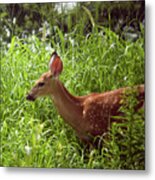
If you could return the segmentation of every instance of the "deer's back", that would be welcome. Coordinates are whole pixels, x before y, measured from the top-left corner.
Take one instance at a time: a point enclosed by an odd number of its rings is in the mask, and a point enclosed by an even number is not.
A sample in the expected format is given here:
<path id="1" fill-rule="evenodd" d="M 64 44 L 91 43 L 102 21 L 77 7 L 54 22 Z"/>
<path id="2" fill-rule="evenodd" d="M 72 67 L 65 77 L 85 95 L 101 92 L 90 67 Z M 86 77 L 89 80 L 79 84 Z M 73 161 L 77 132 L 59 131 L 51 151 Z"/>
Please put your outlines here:
<path id="1" fill-rule="evenodd" d="M 123 114 L 118 110 L 120 109 L 122 96 L 126 90 L 127 88 L 121 88 L 116 90 L 103 93 L 94 95 L 95 96 L 89 96 L 88 99 L 87 97 L 83 103 L 83 120 L 85 128 L 84 129 L 89 133 L 93 135 L 98 135 L 102 134 L 107 130 L 111 123 L 114 119 L 112 116 L 119 116 Z M 138 104 L 138 108 L 140 108 L 140 107 L 144 101 L 144 86 L 142 85 L 140 86 L 136 86 L 138 94 L 137 98 L 141 102 Z"/>

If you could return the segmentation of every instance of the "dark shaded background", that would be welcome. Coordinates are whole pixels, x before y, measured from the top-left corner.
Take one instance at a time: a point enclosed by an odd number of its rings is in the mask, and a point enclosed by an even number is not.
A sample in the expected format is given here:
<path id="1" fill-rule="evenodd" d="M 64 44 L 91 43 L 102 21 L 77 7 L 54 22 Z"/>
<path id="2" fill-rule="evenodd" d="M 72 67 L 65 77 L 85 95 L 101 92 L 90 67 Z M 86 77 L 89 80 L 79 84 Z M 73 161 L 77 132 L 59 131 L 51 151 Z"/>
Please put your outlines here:
<path id="1" fill-rule="evenodd" d="M 136 35 L 132 37 L 137 37 L 140 32 L 140 24 L 144 25 L 145 7 L 145 1 L 129 1 L 119 2 L 113 1 L 115 2 L 78 2 L 73 4 L 75 5 L 71 8 L 68 8 L 65 3 L 42 3 L 20 4 L 0 4 L 0 15 L 1 21 L 0 28 L 1 40 L 9 42 L 14 35 L 15 35 L 21 38 L 26 38 L 28 35 L 35 34 L 40 37 L 47 38 L 51 38 L 55 33 L 55 26 L 59 27 L 63 33 L 70 33 L 74 32 L 86 35 L 92 31 L 94 27 L 92 23 L 93 21 L 95 24 L 95 28 L 108 27 L 124 38 L 129 35 L 125 33 L 136 34 Z"/>

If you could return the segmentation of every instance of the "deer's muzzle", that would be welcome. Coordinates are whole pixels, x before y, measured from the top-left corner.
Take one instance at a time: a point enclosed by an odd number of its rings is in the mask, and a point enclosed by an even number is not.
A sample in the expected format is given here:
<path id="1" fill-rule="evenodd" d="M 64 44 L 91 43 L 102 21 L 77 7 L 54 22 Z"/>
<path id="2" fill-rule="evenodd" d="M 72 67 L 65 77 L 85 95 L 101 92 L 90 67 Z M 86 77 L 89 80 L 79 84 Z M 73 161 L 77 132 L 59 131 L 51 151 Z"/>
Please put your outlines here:
<path id="1" fill-rule="evenodd" d="M 32 95 L 28 94 L 26 98 L 27 100 L 31 101 L 35 101 L 35 99 Z"/>

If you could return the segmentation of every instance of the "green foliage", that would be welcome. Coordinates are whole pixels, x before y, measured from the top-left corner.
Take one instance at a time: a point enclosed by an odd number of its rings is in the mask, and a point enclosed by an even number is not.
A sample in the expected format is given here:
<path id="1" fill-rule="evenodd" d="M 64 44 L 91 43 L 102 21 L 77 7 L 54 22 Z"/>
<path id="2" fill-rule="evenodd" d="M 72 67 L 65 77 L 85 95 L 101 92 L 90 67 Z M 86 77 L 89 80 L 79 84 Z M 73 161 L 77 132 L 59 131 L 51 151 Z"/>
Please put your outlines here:
<path id="1" fill-rule="evenodd" d="M 106 161 L 111 163 L 108 163 L 109 167 L 110 168 L 113 163 L 113 168 L 122 169 L 127 169 L 144 170 L 145 166 L 145 126 L 144 109 L 141 109 L 137 112 L 135 112 L 135 108 L 138 102 L 137 103 L 136 94 L 137 94 L 134 90 L 130 89 L 131 90 L 128 90 L 124 96 L 120 110 L 124 115 L 123 118 L 123 122 L 119 123 L 113 123 L 109 135 L 109 139 L 104 140 L 105 144 L 103 150 Z M 110 159 L 109 158 L 109 153 L 112 157 L 114 158 Z M 123 117 L 115 117 L 117 121 L 117 119 Z M 106 145 L 107 147 L 108 145 L 107 150 L 106 152 L 105 149 Z"/>
<path id="2" fill-rule="evenodd" d="M 144 19 L 144 15 L 145 1 L 141 1 L 107 2 L 93 2 L 89 2 L 59 3 L 34 3 L 26 4 L 28 3 L 14 4 L 0 4 L 0 17 L 1 21 L 0 32 L 1 32 L 3 41 L 11 41 L 12 36 L 16 35 L 21 38 L 25 38 L 30 34 L 35 34 L 41 38 L 48 37 L 52 37 L 55 33 L 55 26 L 59 27 L 63 33 L 69 33 L 73 32 L 78 24 L 79 28 L 79 34 L 86 34 L 91 33 L 95 25 L 107 27 L 114 31 L 125 38 L 127 32 L 128 34 L 129 29 L 134 33 L 139 34 L 140 30 L 139 22 L 143 23 Z M 69 8 L 69 4 L 72 4 L 72 8 Z M 131 27 L 129 28 L 126 29 L 126 27 Z M 121 33 L 124 32 L 124 34 Z"/>
<path id="3" fill-rule="evenodd" d="M 144 141 L 145 137 L 144 128 L 144 112 L 133 113 L 132 106 L 134 103 L 132 96 L 128 99 L 130 107 L 122 106 L 122 110 L 125 114 L 126 122 L 119 124 L 113 124 L 109 135 L 109 139 L 105 139 L 104 145 L 101 149 L 93 148 L 85 151 L 85 145 L 80 142 L 77 138 L 74 131 L 69 127 L 57 113 L 50 99 L 51 98 L 41 98 L 33 103 L 27 102 L 25 98 L 27 93 L 30 89 L 37 78 L 44 72 L 48 70 L 48 61 L 53 50 L 56 49 L 63 61 L 64 66 L 64 70 L 60 78 L 71 93 L 78 95 L 83 95 L 92 92 L 102 92 L 125 86 L 131 86 L 144 83 L 144 40 L 142 36 L 136 42 L 130 42 L 122 40 L 113 32 L 105 28 L 100 29 L 94 28 L 93 33 L 86 37 L 78 33 L 80 27 L 77 25 L 74 32 L 70 33 L 65 36 L 63 32 L 57 27 L 55 36 L 50 39 L 40 40 L 35 36 L 30 36 L 26 39 L 21 39 L 15 36 L 12 39 L 9 50 L 4 46 L 1 60 L 1 110 L 0 114 L 1 124 L 1 165 L 6 166 L 38 167 L 89 168 L 120 169 L 144 169 Z M 50 47 L 49 40 L 52 44 L 53 49 Z M 57 38 L 57 43 L 55 43 L 54 38 Z"/>

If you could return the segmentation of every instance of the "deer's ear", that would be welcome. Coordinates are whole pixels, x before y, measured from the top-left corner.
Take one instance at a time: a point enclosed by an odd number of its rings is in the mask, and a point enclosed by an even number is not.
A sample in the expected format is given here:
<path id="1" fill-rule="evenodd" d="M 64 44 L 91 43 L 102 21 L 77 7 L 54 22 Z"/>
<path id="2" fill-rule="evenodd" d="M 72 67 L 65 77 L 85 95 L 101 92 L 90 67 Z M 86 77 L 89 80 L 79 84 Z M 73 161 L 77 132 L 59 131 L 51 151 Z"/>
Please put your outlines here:
<path id="1" fill-rule="evenodd" d="M 55 77 L 59 76 L 60 72 L 61 73 L 63 69 L 63 64 L 60 58 L 55 51 L 51 56 L 50 62 L 49 65 L 50 70 L 53 76 Z"/>

